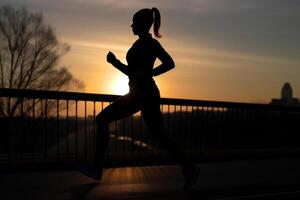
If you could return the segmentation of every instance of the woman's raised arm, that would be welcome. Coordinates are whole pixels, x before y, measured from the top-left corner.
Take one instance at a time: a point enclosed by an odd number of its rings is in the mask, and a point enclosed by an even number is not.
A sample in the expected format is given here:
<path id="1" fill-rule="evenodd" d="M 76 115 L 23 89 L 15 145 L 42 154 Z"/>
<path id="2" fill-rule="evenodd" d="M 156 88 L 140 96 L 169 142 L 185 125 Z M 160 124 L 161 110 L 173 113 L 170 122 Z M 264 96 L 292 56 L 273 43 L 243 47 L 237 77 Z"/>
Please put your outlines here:
<path id="1" fill-rule="evenodd" d="M 110 51 L 107 55 L 107 62 L 108 62 L 114 66 L 116 68 L 126 75 L 128 76 L 128 66 L 124 64 L 116 58 L 114 54 L 111 52 Z"/>

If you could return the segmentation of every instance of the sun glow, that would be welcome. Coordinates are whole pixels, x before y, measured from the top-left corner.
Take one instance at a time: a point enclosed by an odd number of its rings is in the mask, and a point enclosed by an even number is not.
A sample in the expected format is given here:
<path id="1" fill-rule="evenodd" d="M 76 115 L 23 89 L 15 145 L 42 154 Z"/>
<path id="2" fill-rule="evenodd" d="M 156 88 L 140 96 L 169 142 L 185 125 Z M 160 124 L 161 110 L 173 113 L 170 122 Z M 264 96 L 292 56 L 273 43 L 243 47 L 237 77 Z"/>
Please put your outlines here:
<path id="1" fill-rule="evenodd" d="M 114 94 L 123 95 L 129 92 L 128 81 L 128 77 L 124 75 L 119 75 L 115 80 L 113 84 L 113 92 Z"/>

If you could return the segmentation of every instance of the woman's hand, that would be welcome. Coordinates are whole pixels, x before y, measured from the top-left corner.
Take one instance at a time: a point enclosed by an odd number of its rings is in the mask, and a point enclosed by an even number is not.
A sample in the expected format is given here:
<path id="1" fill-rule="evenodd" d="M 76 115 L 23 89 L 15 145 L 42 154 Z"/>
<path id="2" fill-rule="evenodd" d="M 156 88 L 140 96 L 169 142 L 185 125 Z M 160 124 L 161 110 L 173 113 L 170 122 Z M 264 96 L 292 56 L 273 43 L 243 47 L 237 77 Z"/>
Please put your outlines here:
<path id="1" fill-rule="evenodd" d="M 122 72 L 126 75 L 128 76 L 128 66 L 119 61 L 112 52 L 109 51 L 108 55 L 107 53 L 107 62 L 108 62 L 114 66 L 116 68 Z"/>
<path id="2" fill-rule="evenodd" d="M 108 55 L 107 53 L 107 62 L 111 63 L 112 64 L 117 60 L 115 56 L 112 52 L 109 51 Z"/>

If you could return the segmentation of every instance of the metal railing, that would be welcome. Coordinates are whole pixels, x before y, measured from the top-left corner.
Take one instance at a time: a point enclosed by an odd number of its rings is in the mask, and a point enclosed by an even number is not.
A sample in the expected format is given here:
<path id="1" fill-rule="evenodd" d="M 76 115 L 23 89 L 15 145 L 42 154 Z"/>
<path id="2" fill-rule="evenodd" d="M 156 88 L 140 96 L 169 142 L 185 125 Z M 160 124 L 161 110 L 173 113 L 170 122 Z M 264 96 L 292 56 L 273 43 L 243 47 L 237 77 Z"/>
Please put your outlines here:
<path id="1" fill-rule="evenodd" d="M 300 117 L 300 107 L 242 103 L 205 101 L 181 99 L 162 98 L 161 103 L 166 133 L 178 143 L 192 160 L 199 161 L 207 159 L 230 159 L 255 158 L 262 156 L 282 156 L 299 155 L 298 132 Z M 70 161 L 91 159 L 94 153 L 96 129 L 95 116 L 104 108 L 120 96 L 114 95 L 108 95 L 67 92 L 9 89 L 0 89 L 0 135 L 1 139 L 0 146 L 0 164 L 31 163 L 45 163 L 63 161 Z M 143 122 L 141 114 L 138 113 L 128 118 L 116 121 L 110 124 L 110 143 L 106 158 L 107 163 L 113 165 L 142 164 L 156 164 L 173 162 L 168 153 L 161 149 L 149 133 Z"/>

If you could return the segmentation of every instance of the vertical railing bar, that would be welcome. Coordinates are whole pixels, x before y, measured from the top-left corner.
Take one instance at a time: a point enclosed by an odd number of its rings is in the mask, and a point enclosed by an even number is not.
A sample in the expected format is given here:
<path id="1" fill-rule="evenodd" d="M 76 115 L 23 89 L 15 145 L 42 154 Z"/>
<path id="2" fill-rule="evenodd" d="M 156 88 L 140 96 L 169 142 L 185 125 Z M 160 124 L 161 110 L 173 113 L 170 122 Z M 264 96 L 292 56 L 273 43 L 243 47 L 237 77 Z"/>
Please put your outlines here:
<path id="1" fill-rule="evenodd" d="M 41 159 L 42 161 L 43 157 L 44 148 L 43 146 L 44 140 L 43 136 L 44 138 L 44 129 L 43 127 L 44 121 L 43 117 L 44 119 L 44 112 L 43 99 L 41 98 L 39 98 L 40 102 L 40 106 L 39 110 L 40 112 L 39 121 L 40 125 L 41 143 L 38 145 L 40 145 L 39 148 L 40 153 L 38 155 L 39 159 Z"/>
<path id="2" fill-rule="evenodd" d="M 45 141 L 44 140 L 45 144 L 45 152 L 43 153 L 45 153 L 44 157 L 45 155 L 45 160 L 47 160 L 47 153 L 48 155 L 47 148 L 47 142 L 48 144 L 47 137 L 48 137 L 47 133 L 48 135 L 47 131 L 48 121 L 47 123 L 48 117 L 48 104 L 47 106 L 48 102 L 48 99 L 45 99 L 45 139 L 44 137 Z"/>
<path id="3" fill-rule="evenodd" d="M 223 147 L 226 152 L 228 149 L 228 135 L 225 133 L 228 133 L 229 126 L 228 121 L 230 120 L 229 117 L 228 111 L 229 111 L 228 107 L 224 107 L 224 114 L 223 112 L 224 117 L 223 118 L 224 122 L 223 133 L 222 132 L 223 136 L 223 140 L 222 138 L 224 146 L 225 147 Z"/>
<path id="4" fill-rule="evenodd" d="M 22 131 L 23 139 L 21 150 L 21 159 L 23 162 L 24 158 L 24 149 L 25 151 L 24 147 L 25 149 L 26 134 L 25 135 L 26 131 Z M 21 119 L 22 121 L 24 120 L 25 122 L 24 109 L 23 111 L 24 107 L 24 99 L 22 96 L 21 101 Z M 22 122 L 21 123 L 23 127 L 24 122 Z"/>
<path id="5" fill-rule="evenodd" d="M 188 131 L 187 126 L 188 128 L 187 121 L 187 105 L 184 105 L 184 107 L 182 106 L 183 107 L 181 111 L 182 113 L 182 123 L 181 121 L 182 127 L 182 132 L 184 136 L 183 139 L 184 137 L 183 141 L 183 145 L 186 152 L 187 150 L 187 145 L 188 135 Z"/>
<path id="6" fill-rule="evenodd" d="M 176 116 L 177 112 L 176 114 L 176 105 L 174 105 L 174 111 L 173 120 L 174 128 L 172 129 L 173 131 L 173 133 L 172 133 L 174 137 L 174 139 L 178 140 L 179 139 L 178 136 L 179 132 L 178 134 L 178 126 L 177 128 L 178 124 L 177 122 L 176 124 L 176 118 L 177 120 Z"/>
<path id="7" fill-rule="evenodd" d="M 59 139 L 60 141 L 59 127 L 60 129 L 59 124 L 59 99 L 56 99 L 56 111 L 57 127 L 56 133 L 57 135 L 57 160 L 61 159 L 60 158 L 60 152 L 59 148 L 60 146 L 60 142 Z"/>
<path id="8" fill-rule="evenodd" d="M 36 137 L 35 136 L 36 129 L 35 128 L 34 124 L 36 124 L 35 121 L 35 100 L 33 97 L 32 101 L 33 99 L 32 106 L 32 121 L 33 119 L 32 123 L 33 125 L 32 132 L 33 130 L 32 136 L 33 134 L 32 138 Z M 35 149 L 34 146 L 34 140 L 33 138 L 31 142 L 32 154 L 32 161 L 33 163 L 35 159 L 34 158 L 35 153 L 34 150 Z"/>
<path id="9" fill-rule="evenodd" d="M 202 155 L 203 153 L 203 143 L 204 127 L 204 107 L 203 104 L 200 108 L 200 114 L 199 111 L 199 106 L 197 109 L 197 114 L 199 117 L 198 116 L 199 124 L 200 131 L 199 140 L 199 149 Z"/>
<path id="10" fill-rule="evenodd" d="M 240 123 L 236 120 L 238 120 L 238 108 L 234 108 L 233 110 L 232 108 L 233 121 L 236 123 Z M 234 135 L 232 136 L 236 137 L 233 139 L 239 141 L 240 140 L 239 136 L 240 136 L 238 128 L 236 128 L 235 131 L 236 131 Z M 234 148 L 235 149 L 237 149 L 236 145 Z"/>
<path id="11" fill-rule="evenodd" d="M 216 107 L 217 111 L 216 109 L 216 135 L 217 133 L 216 138 L 216 145 L 215 150 L 218 155 L 219 155 L 221 146 L 220 135 L 220 127 L 221 129 L 220 124 L 221 126 L 220 113 L 221 107 Z"/>
<path id="12" fill-rule="evenodd" d="M 186 109 L 183 109 L 183 129 L 185 132 L 185 138 L 184 142 L 186 151 L 188 151 L 189 141 L 188 142 L 189 134 L 189 123 L 188 119 L 189 115 L 188 110 L 188 105 L 183 105 L 186 107 L 182 107 Z"/>
<path id="13" fill-rule="evenodd" d="M 190 120 L 190 114 L 188 110 L 189 106 L 187 104 L 186 107 L 186 115 L 185 113 L 186 118 L 185 116 L 186 120 L 185 118 L 186 124 L 186 147 L 185 147 L 188 152 L 190 150 L 187 148 L 191 146 L 189 145 L 191 145 L 189 140 L 190 136 L 190 123 L 191 125 Z"/>
<path id="14" fill-rule="evenodd" d="M 85 106 L 84 113 L 84 134 L 85 132 L 84 136 L 85 140 L 84 138 L 84 148 L 85 160 L 87 160 L 87 103 L 85 99 L 84 104 L 84 108 Z"/>
<path id="15" fill-rule="evenodd" d="M 211 127 L 212 127 L 215 133 L 211 138 L 211 142 L 212 152 L 215 156 L 215 154 L 217 146 L 217 135 L 218 137 L 217 128 L 218 130 L 217 125 L 217 121 L 218 111 L 218 107 L 213 106 L 212 109 L 212 119 L 213 123 Z"/>
<path id="16" fill-rule="evenodd" d="M 216 137 L 216 133 L 215 129 L 216 130 L 214 126 L 213 125 L 215 122 L 215 108 L 213 104 L 210 108 L 211 109 L 209 114 L 210 116 L 210 122 L 211 120 L 212 124 L 210 124 L 210 131 L 214 131 L 214 133 L 209 136 L 210 143 L 209 141 L 210 154 L 211 153 L 213 153 L 215 148 L 215 144 L 214 143 L 213 138 Z"/>
<path id="17" fill-rule="evenodd" d="M 95 147 L 96 143 L 96 102 L 94 99 L 93 104 L 93 155 L 95 155 L 96 149 Z"/>
<path id="18" fill-rule="evenodd" d="M 69 100 L 66 100 L 67 105 L 66 118 L 66 158 L 68 161 L 69 157 Z"/>
<path id="19" fill-rule="evenodd" d="M 202 147 L 203 145 L 203 149 L 207 154 L 208 150 L 208 142 L 209 142 L 208 138 L 207 134 L 208 136 L 208 124 L 207 124 L 209 120 L 208 119 L 209 113 L 208 115 L 209 111 L 209 107 L 208 106 L 204 106 L 203 108 L 204 110 L 203 115 L 203 119 L 204 121 L 203 126 L 204 130 L 202 140 L 203 140 Z"/>
<path id="20" fill-rule="evenodd" d="M 194 118 L 194 107 L 193 105 L 189 107 L 191 107 L 190 122 L 189 128 L 190 126 L 189 136 L 188 140 L 190 141 L 189 148 L 190 148 L 189 150 L 193 152 L 194 152 L 195 148 L 194 150 L 195 143 L 194 145 L 195 137 L 195 136 L 193 132 L 195 119 Z"/>
<path id="21" fill-rule="evenodd" d="M 224 131 L 223 132 L 224 128 L 224 123 L 225 119 L 224 116 L 224 112 L 225 108 L 223 107 L 220 108 L 221 110 L 219 118 L 219 122 L 222 126 L 219 127 L 219 133 L 220 147 L 222 150 L 223 152 L 224 150 L 224 143 L 223 139 L 224 137 L 224 133 L 223 135 Z"/>
<path id="22" fill-rule="evenodd" d="M 209 125 L 208 126 L 209 118 L 209 106 L 207 106 L 209 105 L 205 106 L 205 110 L 204 115 L 205 121 L 204 125 L 205 129 L 205 133 L 202 135 L 204 136 L 203 145 L 205 149 L 205 150 L 207 154 L 209 149 L 208 147 L 209 139 L 208 134 L 210 134 L 208 130 L 209 128 L 208 129 Z"/>
<path id="23" fill-rule="evenodd" d="M 209 140 L 210 138 L 210 152 L 213 153 L 215 149 L 215 144 L 214 139 L 216 136 L 216 129 L 213 125 L 215 122 L 215 108 L 213 104 L 210 108 L 211 108 L 210 117 L 211 119 L 209 120 L 213 122 L 212 123 L 210 126 L 210 130 L 213 130 L 214 132 L 214 134 L 210 135 Z"/>
<path id="24" fill-rule="evenodd" d="M 237 123 L 239 123 L 238 119 L 239 121 L 239 108 L 235 108 L 234 111 L 234 121 Z M 240 141 L 240 133 L 239 135 L 240 131 L 239 126 L 237 126 L 237 132 L 235 136 L 234 134 L 235 138 L 237 134 L 237 141 Z M 265 120 L 265 115 L 264 118 Z"/>
<path id="25" fill-rule="evenodd" d="M 78 100 L 75 100 L 75 133 L 76 131 L 75 136 L 76 134 L 75 138 L 76 136 L 75 143 L 75 158 L 77 162 L 79 157 L 78 154 Z"/>
<path id="26" fill-rule="evenodd" d="M 234 150 L 235 148 L 233 141 L 235 138 L 237 131 L 235 125 L 234 127 L 235 117 L 235 109 L 232 107 L 230 107 L 230 113 L 229 111 L 230 119 L 230 128 L 232 133 L 231 136 L 231 150 Z"/>
<path id="27" fill-rule="evenodd" d="M 237 110 L 239 111 L 238 114 L 238 118 L 240 119 L 240 123 L 243 123 L 243 117 L 242 119 L 243 115 L 243 110 L 244 109 L 240 108 Z M 240 136 L 241 139 L 243 137 L 242 133 L 243 129 L 241 129 L 239 130 Z"/>
<path id="28" fill-rule="evenodd" d="M 11 97 L 9 97 L 8 100 L 8 105 L 9 125 L 8 137 L 7 146 L 8 153 L 7 158 L 9 162 L 12 162 L 12 158 L 10 157 L 12 157 L 11 153 L 12 155 L 11 142 L 11 136 L 12 130 L 11 132 L 12 124 L 12 116 L 10 108 L 11 110 Z"/>
<path id="29" fill-rule="evenodd" d="M 212 126 L 214 130 L 215 134 L 213 137 L 215 138 L 211 138 L 212 154 L 213 152 L 214 156 L 217 148 L 217 141 L 218 131 L 217 133 L 218 129 L 217 125 L 218 113 L 218 107 L 214 106 L 212 108 L 212 114 L 213 122 Z"/>
<path id="30" fill-rule="evenodd" d="M 247 114 L 247 108 L 243 108 L 242 110 L 243 118 L 243 126 L 244 124 L 246 128 L 247 126 L 247 121 L 248 123 Z"/>
<path id="31" fill-rule="evenodd" d="M 227 147 L 231 152 L 233 149 L 233 142 L 232 144 L 233 135 L 235 131 L 232 127 L 233 117 L 233 111 L 232 107 L 228 107 L 227 116 L 228 114 L 227 127 L 228 125 L 227 131 L 228 133 L 232 133 L 228 136 L 229 135 L 225 136 L 228 138 L 228 141 L 229 145 L 228 143 Z M 230 138 L 227 137 L 231 136 L 230 137 Z"/>
<path id="32" fill-rule="evenodd" d="M 178 122 L 179 126 L 179 135 L 180 135 L 179 137 L 181 141 L 183 141 L 187 138 L 185 138 L 185 134 L 183 129 L 182 116 L 182 105 L 180 105 L 179 108 L 179 124 Z M 184 151 L 186 151 L 184 143 L 182 146 Z"/>
<path id="33" fill-rule="evenodd" d="M 204 108 L 204 112 L 203 114 L 205 122 L 203 123 L 204 125 L 203 143 L 203 146 L 206 153 L 208 154 L 209 148 L 209 139 L 208 135 L 210 134 L 208 128 L 209 130 L 209 124 L 208 126 L 209 120 L 209 107 L 207 104 Z"/>
<path id="34" fill-rule="evenodd" d="M 165 124 L 167 124 L 166 128 L 166 132 L 167 132 L 169 136 L 170 134 L 170 104 L 168 104 L 167 107 L 167 123 Z"/>
<path id="35" fill-rule="evenodd" d="M 228 138 L 228 134 L 225 133 L 228 133 L 230 129 L 230 125 L 229 120 L 230 122 L 229 108 L 227 107 L 225 107 L 224 116 L 224 120 L 225 120 L 224 124 L 225 130 L 223 132 L 224 147 L 225 151 L 228 150 L 230 150 L 230 138 Z"/>
<path id="36" fill-rule="evenodd" d="M 230 140 L 229 135 L 225 133 L 229 133 L 230 127 L 230 123 L 229 125 L 230 120 L 229 109 L 228 107 L 224 107 L 224 109 L 225 109 L 223 114 L 224 116 L 223 118 L 224 122 L 223 122 L 224 124 L 223 131 L 222 135 L 223 134 L 223 145 L 224 151 L 228 151 L 229 150 L 229 146 Z M 224 138 L 225 138 L 227 139 L 224 140 Z"/>
<path id="37" fill-rule="evenodd" d="M 244 122 L 242 120 L 242 108 L 238 108 L 237 111 L 237 117 L 240 121 L 240 123 Z M 242 134 L 241 127 L 239 127 L 239 140 L 243 137 Z"/>
<path id="38" fill-rule="evenodd" d="M 197 152 L 198 153 L 200 153 L 201 149 L 201 136 L 203 133 L 201 129 L 202 125 L 202 120 L 203 119 L 199 118 L 199 106 L 196 106 L 196 116 L 195 123 L 198 125 L 195 125 L 195 130 L 197 131 L 193 134 L 196 134 L 197 138 L 197 140 L 195 137 L 195 141 L 197 141 L 196 150 Z M 197 156 L 198 158 L 198 154 L 197 153 Z M 202 109 L 202 106 L 201 107 Z"/>
<path id="39" fill-rule="evenodd" d="M 225 152 L 225 144 L 224 137 L 225 123 L 226 121 L 225 116 L 224 112 L 225 114 L 225 107 L 223 106 L 221 107 L 220 108 L 221 112 L 220 113 L 220 128 L 219 133 L 220 145 L 220 149 L 223 151 L 221 152 Z"/>
<path id="40" fill-rule="evenodd" d="M 240 108 L 240 114 L 239 119 L 241 120 L 240 123 L 240 124 L 245 125 L 245 114 L 244 116 L 245 112 L 244 114 L 245 109 L 244 108 Z M 241 137 L 244 137 L 244 127 L 241 131 L 241 133 L 243 136 Z"/>

